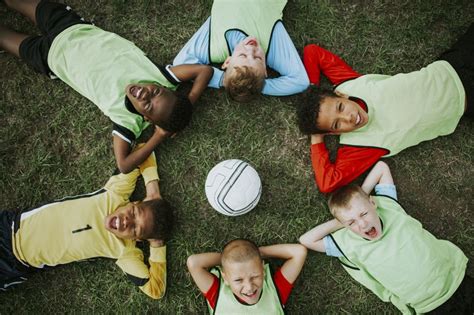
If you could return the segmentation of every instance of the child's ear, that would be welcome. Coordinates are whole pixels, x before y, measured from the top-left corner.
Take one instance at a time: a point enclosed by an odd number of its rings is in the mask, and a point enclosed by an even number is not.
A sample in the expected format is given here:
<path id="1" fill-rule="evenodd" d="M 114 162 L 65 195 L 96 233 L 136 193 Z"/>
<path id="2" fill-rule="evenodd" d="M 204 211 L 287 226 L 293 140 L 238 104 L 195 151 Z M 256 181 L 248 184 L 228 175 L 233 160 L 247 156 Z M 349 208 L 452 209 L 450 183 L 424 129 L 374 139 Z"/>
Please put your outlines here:
<path id="1" fill-rule="evenodd" d="M 227 69 L 231 59 L 231 56 L 229 56 L 229 58 L 228 56 L 222 65 L 221 68 L 222 70 L 226 70 Z"/>
<path id="2" fill-rule="evenodd" d="M 221 271 L 222 277 L 223 279 L 225 284 L 228 285 L 229 285 L 229 282 L 227 281 L 227 277 L 224 271 Z"/>

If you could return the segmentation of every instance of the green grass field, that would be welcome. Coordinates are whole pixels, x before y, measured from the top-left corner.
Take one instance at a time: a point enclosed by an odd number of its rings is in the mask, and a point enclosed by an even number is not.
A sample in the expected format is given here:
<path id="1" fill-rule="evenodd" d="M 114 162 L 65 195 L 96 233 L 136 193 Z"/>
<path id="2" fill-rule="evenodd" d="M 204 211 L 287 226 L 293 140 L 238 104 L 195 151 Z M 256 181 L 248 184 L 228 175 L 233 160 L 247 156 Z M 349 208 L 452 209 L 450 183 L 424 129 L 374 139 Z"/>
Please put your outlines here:
<path id="1" fill-rule="evenodd" d="M 207 312 L 204 300 L 193 283 L 185 265 L 187 257 L 193 253 L 218 250 L 229 240 L 238 237 L 253 238 L 259 245 L 296 241 L 299 236 L 313 226 L 330 218 L 325 197 L 316 189 L 309 156 L 309 141 L 297 131 L 294 111 L 298 97 L 262 97 L 246 106 L 229 100 L 223 91 L 207 90 L 201 99 L 190 126 L 178 136 L 163 143 L 157 150 L 162 194 L 177 207 L 177 217 L 173 239 L 168 244 L 168 285 L 166 297 L 158 302 L 150 299 L 129 282 L 112 260 L 100 259 L 67 265 L 33 275 L 27 282 L 8 292 L 0 294 L 0 313 L 121 313 L 202 314 Z M 58 80 L 53 81 L 35 73 L 21 61 L 3 52 L 0 56 L 0 209 L 19 210 L 33 207 L 60 197 L 94 191 L 104 184 L 115 169 L 111 137 L 111 123 L 94 105 Z M 289 2 L 284 12 L 285 25 L 300 53 L 305 44 L 317 43 L 340 55 L 359 72 L 392 74 L 417 70 L 432 61 L 464 32 L 474 19 L 474 2 L 469 0 L 397 1 L 320 1 L 300 0 Z M 401 201 L 408 211 L 436 236 L 456 243 L 470 259 L 474 258 L 473 180 L 474 121 L 463 118 L 453 134 L 420 144 L 386 160 L 393 172 Z M 115 32 L 134 42 L 157 63 L 170 63 L 179 50 L 210 14 L 211 0 L 111 1 L 89 1 L 71 0 L 70 5 L 82 15 L 104 29 Z M 382 302 L 348 276 L 336 260 L 317 253 L 311 253 L 286 308 L 290 314 L 367 314 L 398 313 L 394 306 Z M 263 184 L 263 193 L 258 207 L 248 214 L 235 218 L 224 217 L 210 207 L 203 191 L 207 173 L 218 161 L 237 157 L 249 161 L 260 174 Z M 21 16 L 0 3 L 0 24 L 28 33 L 35 33 L 36 29 Z M 141 183 L 135 199 L 143 197 L 144 191 Z M 467 272 L 473 277 L 474 271 L 471 265 Z M 334 149 L 336 142 L 328 139 Z"/>

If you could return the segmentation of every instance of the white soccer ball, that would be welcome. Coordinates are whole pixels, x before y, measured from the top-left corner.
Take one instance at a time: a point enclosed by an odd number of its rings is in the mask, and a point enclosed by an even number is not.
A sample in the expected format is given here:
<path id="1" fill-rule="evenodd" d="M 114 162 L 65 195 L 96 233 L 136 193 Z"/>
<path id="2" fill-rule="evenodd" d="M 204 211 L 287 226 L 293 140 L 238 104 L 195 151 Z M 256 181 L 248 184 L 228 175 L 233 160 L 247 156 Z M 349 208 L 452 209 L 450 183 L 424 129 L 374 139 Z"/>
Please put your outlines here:
<path id="1" fill-rule="evenodd" d="M 207 177 L 205 185 L 205 192 L 209 202 L 213 208 L 224 215 L 235 216 L 247 213 L 257 205 L 261 195 L 261 181 L 259 176 L 255 169 L 246 162 L 236 159 L 231 159 L 220 162 L 212 168 Z"/>

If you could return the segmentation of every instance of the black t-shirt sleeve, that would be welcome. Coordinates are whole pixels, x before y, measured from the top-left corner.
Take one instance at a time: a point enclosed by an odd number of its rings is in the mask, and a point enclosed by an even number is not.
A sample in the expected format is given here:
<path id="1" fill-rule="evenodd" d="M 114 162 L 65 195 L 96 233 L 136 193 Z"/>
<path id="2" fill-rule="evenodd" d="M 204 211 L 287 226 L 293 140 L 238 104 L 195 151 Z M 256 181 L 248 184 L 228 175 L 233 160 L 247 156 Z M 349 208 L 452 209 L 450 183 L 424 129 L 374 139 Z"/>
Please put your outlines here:
<path id="1" fill-rule="evenodd" d="M 118 136 L 124 140 L 131 144 L 135 139 L 135 136 L 133 132 L 126 128 L 122 126 L 115 123 L 113 123 L 113 134 Z"/>
<path id="2" fill-rule="evenodd" d="M 156 65 L 168 81 L 174 85 L 179 85 L 181 82 L 174 74 L 171 70 L 171 65 L 164 66 L 160 65 Z"/>

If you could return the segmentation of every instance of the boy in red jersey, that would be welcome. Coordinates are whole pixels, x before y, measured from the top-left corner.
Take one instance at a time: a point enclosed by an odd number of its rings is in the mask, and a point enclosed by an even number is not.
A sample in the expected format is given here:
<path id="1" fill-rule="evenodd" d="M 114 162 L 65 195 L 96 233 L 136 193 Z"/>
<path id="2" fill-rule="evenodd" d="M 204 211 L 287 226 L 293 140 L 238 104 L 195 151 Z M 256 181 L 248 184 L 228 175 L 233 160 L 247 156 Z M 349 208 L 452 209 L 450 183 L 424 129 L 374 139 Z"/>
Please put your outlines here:
<path id="1" fill-rule="evenodd" d="M 381 157 L 394 155 L 406 148 L 441 135 L 445 135 L 453 132 L 463 114 L 473 116 L 474 108 L 472 102 L 474 90 L 474 78 L 472 53 L 474 49 L 474 25 L 471 25 L 468 31 L 447 51 L 442 54 L 437 61 L 418 71 L 390 76 L 370 74 L 362 75 L 355 71 L 340 58 L 323 48 L 313 44 L 304 48 L 304 63 L 312 84 L 319 85 L 321 71 L 335 86 L 335 91 L 310 91 L 300 105 L 298 112 L 298 121 L 300 129 L 303 133 L 311 135 L 311 158 L 317 184 L 321 192 L 328 193 L 351 182 L 377 162 Z M 337 157 L 334 163 L 330 162 L 328 151 L 324 143 L 324 135 L 339 134 L 341 146 L 337 152 Z"/>

